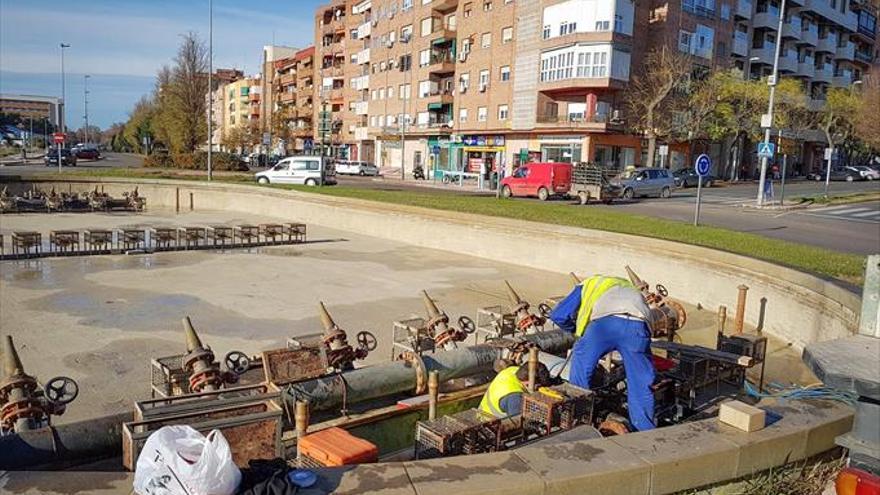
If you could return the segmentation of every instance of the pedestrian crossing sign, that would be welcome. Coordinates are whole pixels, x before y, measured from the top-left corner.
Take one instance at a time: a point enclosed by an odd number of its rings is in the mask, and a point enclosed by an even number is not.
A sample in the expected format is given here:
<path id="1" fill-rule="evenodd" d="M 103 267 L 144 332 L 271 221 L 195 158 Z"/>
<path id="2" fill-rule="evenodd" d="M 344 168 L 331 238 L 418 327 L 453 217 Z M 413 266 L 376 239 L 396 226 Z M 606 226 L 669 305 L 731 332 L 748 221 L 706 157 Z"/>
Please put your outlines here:
<path id="1" fill-rule="evenodd" d="M 758 156 L 762 158 L 766 157 L 767 158 L 772 158 L 775 153 L 775 145 L 770 142 L 761 142 L 757 144 L 758 148 Z"/>

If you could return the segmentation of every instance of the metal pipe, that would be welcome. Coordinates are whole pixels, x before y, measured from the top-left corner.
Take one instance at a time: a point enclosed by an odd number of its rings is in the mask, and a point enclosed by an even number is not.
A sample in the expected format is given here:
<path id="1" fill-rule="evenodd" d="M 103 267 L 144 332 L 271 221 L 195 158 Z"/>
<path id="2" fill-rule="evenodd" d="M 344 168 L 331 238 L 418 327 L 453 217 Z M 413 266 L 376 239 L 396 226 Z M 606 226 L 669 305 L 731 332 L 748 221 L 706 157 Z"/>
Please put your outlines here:
<path id="1" fill-rule="evenodd" d="M 433 421 L 436 417 L 436 412 L 438 400 L 439 383 L 438 372 L 435 370 L 429 373 L 428 378 L 428 390 L 429 400 L 428 419 Z"/>
<path id="2" fill-rule="evenodd" d="M 528 369 L 528 383 L 527 388 L 530 393 L 534 393 L 535 391 L 537 369 L 537 365 L 539 361 L 538 353 L 541 351 L 535 347 L 529 348 Z"/>
<path id="3" fill-rule="evenodd" d="M 417 384 L 416 370 L 403 360 L 386 363 L 345 372 L 343 381 L 332 375 L 290 385 L 281 396 L 290 405 L 296 400 L 309 399 L 312 412 L 336 409 L 342 406 L 344 396 L 347 405 L 413 391 Z M 485 344 L 475 346 L 459 348 L 422 356 L 425 372 L 438 371 L 438 382 L 445 382 L 453 379 L 491 372 L 495 360 L 503 357 L 504 349 Z M 547 353 L 563 353 L 574 344 L 574 335 L 558 330 L 523 336 L 523 338 Z"/>
<path id="4" fill-rule="evenodd" d="M 307 434 L 309 423 L 309 403 L 306 399 L 301 401 L 296 401 L 295 406 L 295 426 L 297 439 L 300 439 Z"/>
<path id="5" fill-rule="evenodd" d="M 572 280 L 574 285 L 578 285 L 582 283 L 582 281 L 574 272 L 570 272 L 569 274 L 571 279 Z"/>
<path id="6" fill-rule="evenodd" d="M 720 334 L 724 334 L 727 316 L 727 309 L 725 305 L 720 305 L 718 309 L 718 331 Z"/>
<path id="7" fill-rule="evenodd" d="M 742 334 L 743 332 L 747 292 L 749 288 L 745 284 L 738 286 L 738 292 L 737 305 L 735 319 L 735 334 Z"/>

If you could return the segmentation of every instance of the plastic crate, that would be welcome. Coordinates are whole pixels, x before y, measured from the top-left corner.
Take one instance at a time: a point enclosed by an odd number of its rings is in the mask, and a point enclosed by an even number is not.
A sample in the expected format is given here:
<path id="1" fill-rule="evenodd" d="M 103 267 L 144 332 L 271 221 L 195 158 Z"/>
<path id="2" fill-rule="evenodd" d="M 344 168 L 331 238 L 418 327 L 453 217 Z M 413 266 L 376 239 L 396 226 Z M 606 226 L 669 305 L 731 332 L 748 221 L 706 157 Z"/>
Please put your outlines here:
<path id="1" fill-rule="evenodd" d="M 522 412 L 523 428 L 531 432 L 546 436 L 556 430 L 567 430 L 578 424 L 588 423 L 592 421 L 593 401 L 593 395 L 590 391 L 568 384 L 563 384 L 558 386 L 548 387 L 523 396 L 523 408 Z"/>
<path id="2" fill-rule="evenodd" d="M 378 447 L 370 442 L 352 435 L 344 429 L 334 427 L 304 436 L 298 442 L 298 448 L 301 467 L 330 467 L 378 462 Z"/>
<path id="3" fill-rule="evenodd" d="M 469 409 L 452 415 L 440 417 L 430 421 L 422 421 L 418 423 L 415 438 L 415 458 L 423 459 L 459 455 L 466 455 L 497 451 L 501 446 L 501 420 L 476 409 Z"/>

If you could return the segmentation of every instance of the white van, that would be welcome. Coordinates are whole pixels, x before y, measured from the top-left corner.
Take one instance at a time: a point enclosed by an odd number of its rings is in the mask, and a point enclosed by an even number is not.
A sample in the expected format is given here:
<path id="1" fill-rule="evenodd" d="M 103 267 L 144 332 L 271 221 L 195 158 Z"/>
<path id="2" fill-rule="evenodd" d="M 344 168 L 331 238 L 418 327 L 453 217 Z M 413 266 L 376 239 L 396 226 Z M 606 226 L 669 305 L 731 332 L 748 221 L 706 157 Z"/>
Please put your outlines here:
<path id="1" fill-rule="evenodd" d="M 315 156 L 293 156 L 282 159 L 270 169 L 255 174 L 256 180 L 262 184 L 274 183 L 281 184 L 293 184 L 315 186 L 320 183 L 320 177 L 321 157 Z M 336 179 L 331 167 L 327 167 L 324 179 L 324 185 L 330 185 L 336 184 Z"/>

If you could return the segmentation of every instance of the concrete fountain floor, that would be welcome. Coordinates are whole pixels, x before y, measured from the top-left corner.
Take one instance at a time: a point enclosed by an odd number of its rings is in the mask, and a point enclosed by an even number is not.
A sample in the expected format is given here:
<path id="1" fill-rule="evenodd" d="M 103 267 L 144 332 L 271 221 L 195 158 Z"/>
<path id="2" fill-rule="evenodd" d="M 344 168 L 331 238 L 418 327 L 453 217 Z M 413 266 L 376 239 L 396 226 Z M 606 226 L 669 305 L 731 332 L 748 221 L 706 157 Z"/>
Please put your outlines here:
<path id="1" fill-rule="evenodd" d="M 0 333 L 13 335 L 26 371 L 43 380 L 65 373 L 80 383 L 80 397 L 57 422 L 67 422 L 131 409 L 133 400 L 149 398 L 149 358 L 186 352 L 180 318 L 189 314 L 203 341 L 214 349 L 219 358 L 232 349 L 252 354 L 284 345 L 288 337 L 321 331 L 316 311 L 318 300 L 324 301 L 338 324 L 352 335 L 363 329 L 375 333 L 380 347 L 366 359 L 367 364 L 389 359 L 392 321 L 424 314 L 419 293 L 424 288 L 455 321 L 460 314 L 475 318 L 477 307 L 506 304 L 503 280 L 509 280 L 525 299 L 535 302 L 570 290 L 569 276 L 468 256 L 467 239 L 461 239 L 461 252 L 454 254 L 309 225 L 308 244 L 237 250 L 176 252 L 142 255 L 111 255 L 0 262 Z M 224 212 L 180 213 L 152 211 L 141 214 L 29 214 L 0 216 L 0 230 L 5 236 L 16 230 L 39 230 L 47 237 L 50 230 L 152 226 L 178 226 L 292 221 L 285 219 Z M 785 342 L 771 340 L 766 379 L 805 384 L 817 381 Z M 715 310 L 702 310 L 686 305 L 690 319 L 681 334 L 685 342 L 714 346 Z M 629 260 L 620 259 L 621 273 Z M 583 275 L 584 268 L 572 266 L 573 270 Z"/>

